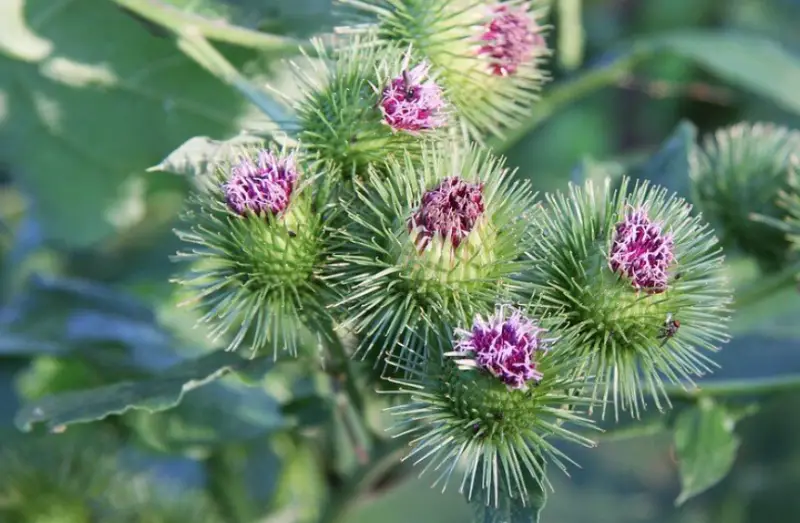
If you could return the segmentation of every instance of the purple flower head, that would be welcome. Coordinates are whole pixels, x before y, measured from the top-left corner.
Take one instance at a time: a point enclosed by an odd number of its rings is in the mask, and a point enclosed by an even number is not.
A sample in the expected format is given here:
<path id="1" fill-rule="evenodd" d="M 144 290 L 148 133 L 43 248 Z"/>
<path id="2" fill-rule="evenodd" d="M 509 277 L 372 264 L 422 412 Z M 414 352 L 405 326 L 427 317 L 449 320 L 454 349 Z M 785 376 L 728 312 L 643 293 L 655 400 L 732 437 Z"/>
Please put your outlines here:
<path id="1" fill-rule="evenodd" d="M 528 12 L 527 4 L 515 7 L 503 4 L 497 4 L 489 9 L 491 18 L 483 27 L 483 33 L 480 38 L 482 43 L 477 54 L 488 56 L 490 72 L 498 76 L 506 76 L 515 74 L 519 67 L 532 58 L 534 51 L 537 47 L 544 47 L 545 43 L 544 37 L 540 34 L 538 26 Z"/>
<path id="2" fill-rule="evenodd" d="M 410 217 L 408 225 L 410 230 L 418 232 L 417 245 L 420 250 L 424 250 L 430 242 L 433 236 L 438 235 L 443 239 L 448 238 L 455 249 L 467 237 L 484 211 L 483 188 L 483 183 L 469 183 L 459 177 L 455 176 L 446 178 L 437 186 L 424 194 L 419 209 Z"/>
<path id="3" fill-rule="evenodd" d="M 668 278 L 667 269 L 674 260 L 672 235 L 662 233 L 662 224 L 650 220 L 644 208 L 636 207 L 626 213 L 623 221 L 615 226 L 609 258 L 609 265 L 612 270 L 630 279 L 634 287 L 650 293 L 660 293 L 666 291 Z"/>
<path id="4" fill-rule="evenodd" d="M 405 70 L 401 75 L 392 79 L 382 92 L 379 104 L 385 122 L 395 130 L 401 130 L 414 133 L 422 130 L 438 128 L 445 124 L 446 120 L 442 110 L 445 105 L 441 88 L 432 80 L 422 81 L 428 76 L 429 65 L 423 62 L 409 71 Z"/>
<path id="5" fill-rule="evenodd" d="M 501 306 L 496 313 L 485 321 L 480 315 L 476 316 L 470 331 L 460 329 L 456 331 L 457 340 L 455 346 L 456 351 L 461 354 L 470 354 L 478 368 L 485 370 L 505 383 L 509 389 L 526 389 L 529 381 L 539 382 L 544 376 L 538 369 L 536 358 L 537 352 L 547 352 L 553 341 L 542 337 L 547 331 L 515 309 Z"/>
<path id="6" fill-rule="evenodd" d="M 242 158 L 238 164 L 232 167 L 229 179 L 223 186 L 227 203 L 230 209 L 243 216 L 249 211 L 260 215 L 269 213 L 273 215 L 278 215 L 284 211 L 289 204 L 298 176 L 294 156 L 279 157 L 268 151 L 260 150 L 255 161 L 249 158 Z"/>

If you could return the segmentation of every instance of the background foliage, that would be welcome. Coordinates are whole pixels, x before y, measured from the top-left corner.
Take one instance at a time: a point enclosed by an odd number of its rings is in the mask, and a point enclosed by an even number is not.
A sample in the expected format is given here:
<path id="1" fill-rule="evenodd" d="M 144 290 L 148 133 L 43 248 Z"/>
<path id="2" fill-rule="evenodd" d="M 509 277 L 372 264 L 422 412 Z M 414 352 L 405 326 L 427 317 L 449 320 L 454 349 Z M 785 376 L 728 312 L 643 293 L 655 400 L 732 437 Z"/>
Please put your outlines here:
<path id="1" fill-rule="evenodd" d="M 105 418 L 99 425 L 123 437 L 125 463 L 134 470 L 150 469 L 163 481 L 206 490 L 230 521 L 249 521 L 271 510 L 275 521 L 311 521 L 327 507 L 325 496 L 346 493 L 337 481 L 356 470 L 364 451 L 391 457 L 395 449 L 365 449 L 334 381 L 297 363 L 245 362 L 217 354 L 186 362 L 213 349 L 188 312 L 177 307 L 169 256 L 178 248 L 172 229 L 189 185 L 184 178 L 146 170 L 194 135 L 226 140 L 241 130 L 261 133 L 270 123 L 252 102 L 266 104 L 245 88 L 266 81 L 290 89 L 287 70 L 278 63 L 309 35 L 333 24 L 328 0 L 175 0 L 155 2 L 84 0 L 6 0 L 0 4 L 0 376 L 0 421 L 7 429 L 1 445 L 13 445 L 17 428 L 59 432 L 95 427 L 66 424 Z M 800 111 L 800 2 L 789 0 L 560 0 L 553 13 L 554 78 L 521 132 L 493 145 L 507 150 L 509 161 L 541 191 L 563 188 L 567 182 L 593 176 L 597 162 L 615 161 L 632 173 L 688 196 L 688 145 L 718 127 L 742 120 L 769 120 L 797 128 Z M 574 452 L 582 468 L 569 480 L 553 475 L 557 493 L 547 502 L 550 520 L 612 522 L 795 521 L 800 513 L 800 448 L 795 413 L 800 396 L 788 393 L 751 407 L 745 400 L 678 404 L 670 418 L 653 418 L 604 438 L 598 449 Z M 786 277 L 734 319 L 734 338 L 719 355 L 717 378 L 759 378 L 800 372 L 799 295 Z M 442 495 L 400 469 L 366 490 L 346 521 L 463 521 L 469 509 L 456 492 Z M 246 77 L 238 77 L 170 36 L 158 21 L 174 28 L 194 23 Z M 729 257 L 736 287 L 744 289 L 756 273 L 752 259 Z M 298 433 L 323 432 L 325 448 L 308 446 Z M 136 16 L 127 8 L 140 4 L 153 8 Z M 269 370 L 265 383 L 246 379 Z M 53 404 L 47 395 L 72 390 Z M 241 378 L 220 375 L 219 369 L 236 370 Z M 333 426 L 319 426 L 333 412 Z"/>

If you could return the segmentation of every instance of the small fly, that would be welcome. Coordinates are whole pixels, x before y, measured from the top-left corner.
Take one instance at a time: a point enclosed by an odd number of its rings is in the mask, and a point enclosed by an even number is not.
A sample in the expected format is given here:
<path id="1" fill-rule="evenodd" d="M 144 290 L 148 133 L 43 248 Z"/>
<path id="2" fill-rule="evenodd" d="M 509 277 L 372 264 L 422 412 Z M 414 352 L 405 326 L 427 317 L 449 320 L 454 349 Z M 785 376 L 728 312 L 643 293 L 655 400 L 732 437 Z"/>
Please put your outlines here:
<path id="1" fill-rule="evenodd" d="M 410 73 L 405 69 L 402 73 L 405 94 L 407 99 L 414 97 L 414 88 L 413 83 L 410 77 Z"/>
<path id="2" fill-rule="evenodd" d="M 680 320 L 674 319 L 672 313 L 667 313 L 665 323 L 661 330 L 662 346 L 670 339 L 675 336 L 678 331 L 680 327 Z"/>

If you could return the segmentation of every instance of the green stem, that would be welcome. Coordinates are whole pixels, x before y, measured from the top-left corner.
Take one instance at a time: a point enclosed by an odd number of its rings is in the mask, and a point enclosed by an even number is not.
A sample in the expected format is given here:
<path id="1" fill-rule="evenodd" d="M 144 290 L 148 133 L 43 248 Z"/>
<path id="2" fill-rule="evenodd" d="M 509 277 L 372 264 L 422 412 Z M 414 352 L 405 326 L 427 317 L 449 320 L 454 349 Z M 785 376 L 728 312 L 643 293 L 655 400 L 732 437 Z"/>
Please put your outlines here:
<path id="1" fill-rule="evenodd" d="M 406 440 L 398 438 L 387 442 L 379 448 L 370 462 L 361 467 L 352 474 L 347 482 L 338 491 L 333 493 L 326 509 L 320 518 L 319 523 L 339 523 L 343 521 L 353 503 L 371 488 L 380 479 L 396 466 L 407 444 Z"/>
<path id="2" fill-rule="evenodd" d="M 703 396 L 716 397 L 734 397 L 777 394 L 794 391 L 800 391 L 800 374 L 748 379 L 724 380 L 713 380 L 703 383 L 692 389 L 685 389 L 679 386 L 669 386 L 665 387 L 670 398 L 677 399 L 692 400 Z"/>
<path id="3" fill-rule="evenodd" d="M 761 277 L 737 294 L 735 301 L 734 308 L 738 313 L 747 308 L 754 306 L 790 285 L 795 281 L 800 270 L 800 262 L 796 262 L 777 273 Z"/>
<path id="4" fill-rule="evenodd" d="M 363 416 L 365 411 L 365 404 L 363 396 L 358 387 L 357 375 L 353 367 L 353 363 L 342 342 L 332 325 L 327 327 L 326 338 L 327 344 L 336 361 L 336 370 L 341 371 L 344 375 L 344 382 L 345 390 L 349 399 L 360 415 Z"/>
<path id="5" fill-rule="evenodd" d="M 516 144 L 530 132 L 555 113 L 568 106 L 576 100 L 598 90 L 603 87 L 617 83 L 627 75 L 631 69 L 650 54 L 647 50 L 633 52 L 610 66 L 596 68 L 585 73 L 576 79 L 556 86 L 538 103 L 533 106 L 530 117 L 521 125 L 513 129 L 503 138 L 493 138 L 489 140 L 487 146 L 498 154 L 506 152 Z"/>
<path id="6" fill-rule="evenodd" d="M 207 38 L 242 46 L 277 51 L 288 51 L 295 52 L 304 46 L 300 41 L 295 39 L 256 31 L 214 20 L 210 20 L 200 16 L 182 11 L 161 1 L 153 0 L 112 0 L 118 5 L 156 24 L 176 32 L 189 29 L 194 29 Z"/>

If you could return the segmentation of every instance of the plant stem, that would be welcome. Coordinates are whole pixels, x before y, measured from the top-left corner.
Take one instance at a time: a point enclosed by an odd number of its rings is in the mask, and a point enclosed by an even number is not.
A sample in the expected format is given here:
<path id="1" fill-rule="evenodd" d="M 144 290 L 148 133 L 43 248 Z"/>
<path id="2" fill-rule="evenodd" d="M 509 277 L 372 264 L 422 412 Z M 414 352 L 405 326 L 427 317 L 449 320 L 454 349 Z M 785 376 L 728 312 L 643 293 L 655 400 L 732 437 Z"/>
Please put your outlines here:
<path id="1" fill-rule="evenodd" d="M 332 325 L 329 325 L 325 336 L 328 347 L 336 360 L 337 370 L 341 371 L 344 375 L 344 382 L 345 390 L 349 399 L 357 411 L 359 415 L 363 416 L 365 411 L 364 399 L 362 394 L 357 385 L 357 376 L 353 367 L 353 363 L 342 342 L 340 337 L 336 332 Z"/>
<path id="2" fill-rule="evenodd" d="M 665 386 L 666 391 L 670 398 L 692 400 L 703 396 L 716 397 L 729 397 L 776 394 L 794 391 L 800 391 L 800 374 L 748 379 L 722 380 L 713 380 L 702 383 L 692 389 L 685 389 L 679 386 Z"/>
<path id="3" fill-rule="evenodd" d="M 371 461 L 354 472 L 340 490 L 332 494 L 330 502 L 319 520 L 320 523 L 338 523 L 344 520 L 348 510 L 357 499 L 371 488 L 375 483 L 397 464 L 407 443 L 406 440 L 398 438 L 389 441 L 378 447 Z"/>
<path id="4" fill-rule="evenodd" d="M 788 285 L 792 284 L 797 278 L 797 276 L 800 272 L 800 262 L 796 262 L 777 273 L 761 277 L 741 291 L 735 299 L 734 307 L 739 312 L 747 308 L 755 305 L 774 294 L 782 290 Z"/>
<path id="5" fill-rule="evenodd" d="M 192 28 L 207 38 L 242 46 L 277 51 L 290 51 L 295 52 L 303 46 L 301 42 L 291 38 L 269 34 L 229 24 L 223 21 L 212 20 L 190 13 L 185 12 L 161 1 L 149 0 L 113 0 L 116 4 L 151 22 L 174 31 Z"/>
<path id="6" fill-rule="evenodd" d="M 569 105 L 576 100 L 589 94 L 603 87 L 617 83 L 625 77 L 631 69 L 650 54 L 647 50 L 639 50 L 631 53 L 606 67 L 598 67 L 583 74 L 576 79 L 556 86 L 539 102 L 533 106 L 530 117 L 522 124 L 512 130 L 503 138 L 493 138 L 488 141 L 487 146 L 498 154 L 506 152 L 545 120 L 561 109 Z"/>

